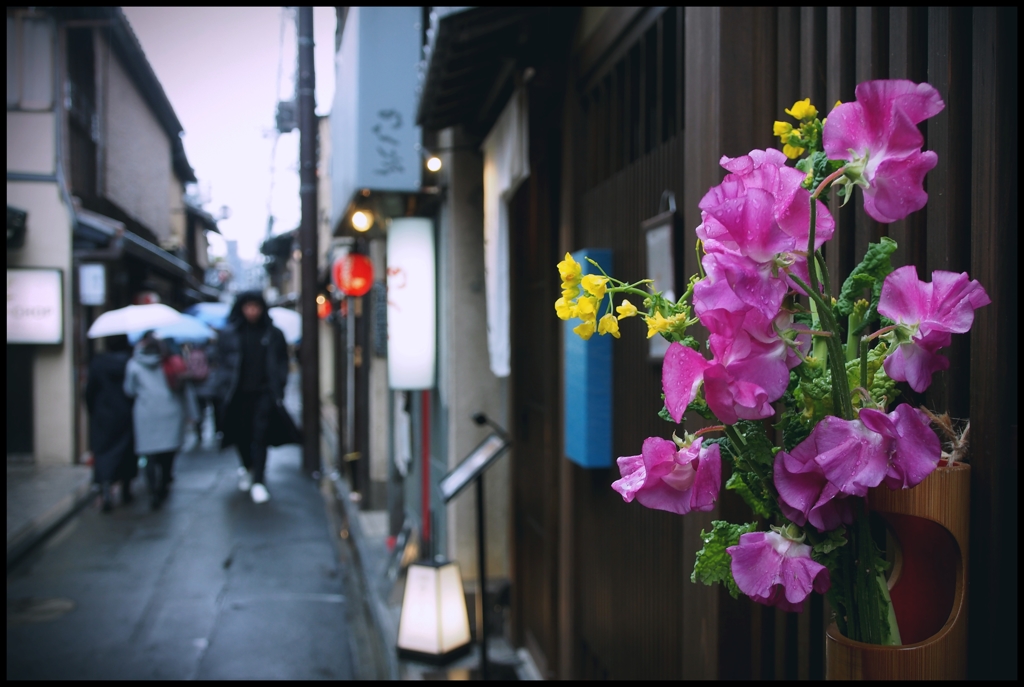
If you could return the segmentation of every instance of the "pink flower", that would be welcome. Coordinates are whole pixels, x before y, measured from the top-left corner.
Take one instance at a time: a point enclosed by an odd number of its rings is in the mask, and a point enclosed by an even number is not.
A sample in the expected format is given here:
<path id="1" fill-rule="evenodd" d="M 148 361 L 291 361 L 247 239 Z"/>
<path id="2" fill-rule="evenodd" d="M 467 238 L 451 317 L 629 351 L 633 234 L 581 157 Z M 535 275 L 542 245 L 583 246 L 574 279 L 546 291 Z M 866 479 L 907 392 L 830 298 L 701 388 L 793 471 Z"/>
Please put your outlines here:
<path id="1" fill-rule="evenodd" d="M 731 571 L 739 589 L 755 601 L 768 606 L 774 606 L 789 612 L 802 612 L 804 600 L 814 591 L 823 594 L 830 588 L 830 578 L 827 568 L 811 559 L 811 546 L 788 539 L 775 531 L 746 533 L 740 536 L 738 545 L 726 548 L 732 559 Z"/>
<path id="2" fill-rule="evenodd" d="M 619 492 L 627 503 L 632 502 L 634 498 L 647 508 L 663 510 L 682 515 L 692 511 L 709 511 L 713 509 L 719 493 L 721 484 L 721 458 L 718 444 L 713 444 L 705 450 L 701 446 L 702 439 L 698 438 L 688 447 L 678 450 L 674 442 L 656 437 L 650 437 L 644 441 L 641 455 L 617 458 L 621 479 L 614 482 L 611 487 Z"/>
<path id="3" fill-rule="evenodd" d="M 898 347 L 884 362 L 884 370 L 894 380 L 907 382 L 916 392 L 923 392 L 929 387 L 933 373 L 949 368 L 949 360 L 936 353 L 941 348 L 949 345 L 952 333 L 964 333 L 970 330 L 973 323 L 975 309 L 991 303 L 991 299 L 977 280 L 971 281 L 966 273 L 933 271 L 931 284 L 919 280 L 915 266 L 908 265 L 895 270 L 886 277 L 880 296 L 878 312 L 909 331 L 909 340 L 902 341 Z"/>
<path id="4" fill-rule="evenodd" d="M 705 320 L 706 314 L 716 310 L 724 310 L 730 313 L 736 313 L 752 308 L 758 310 L 768 324 L 777 315 L 788 289 L 786 282 L 782 279 L 772 276 L 770 263 L 759 264 L 749 258 L 730 253 L 707 253 L 701 261 L 707 275 L 695 285 L 693 298 L 694 310 L 705 326 L 711 328 L 711 324 Z"/>
<path id="5" fill-rule="evenodd" d="M 827 480 L 824 472 L 815 460 L 818 454 L 817 437 L 813 431 L 811 436 L 788 453 L 782 450 L 776 455 L 773 472 L 774 483 L 780 497 L 779 505 L 784 515 L 795 524 L 803 526 L 808 522 L 821 532 L 832 530 L 842 524 L 851 524 L 855 518 L 851 502 L 836 486 Z"/>
<path id="6" fill-rule="evenodd" d="M 674 341 L 669 347 L 665 355 L 662 373 L 662 380 L 665 403 L 670 415 L 676 423 L 681 422 L 684 412 L 697 395 L 699 385 L 703 380 L 703 373 L 709 364 L 700 353 Z"/>
<path id="7" fill-rule="evenodd" d="M 855 181 L 864 187 L 864 208 L 868 215 L 880 222 L 888 223 L 896 221 L 925 206 L 928 194 L 923 189 L 923 176 L 937 164 L 937 155 L 931 151 L 922 152 L 923 136 L 916 126 L 920 122 L 937 114 L 945 107 L 937 89 L 926 83 L 917 84 L 908 80 L 876 80 L 862 83 L 856 87 L 856 101 L 839 105 L 827 116 L 822 135 L 823 147 L 830 159 L 843 159 L 849 161 L 847 176 L 860 178 Z"/>
<path id="8" fill-rule="evenodd" d="M 866 409 L 860 410 L 860 421 L 868 428 L 887 439 L 888 464 L 884 482 L 891 490 L 915 487 L 936 469 L 941 453 L 941 446 L 938 437 L 931 428 L 928 416 L 922 411 L 902 403 L 892 413 L 886 414 L 876 410 Z"/>
<path id="9" fill-rule="evenodd" d="M 720 165 L 730 172 L 719 185 L 710 189 L 699 204 L 702 214 L 702 225 L 696 229 L 708 252 L 726 251 L 745 256 L 758 263 L 769 263 L 777 253 L 807 249 L 810 193 L 801 186 L 806 175 L 786 165 L 786 156 L 777 150 L 752 150 L 748 155 L 735 158 L 721 157 Z M 825 205 L 819 204 L 816 222 L 816 247 L 820 247 L 834 232 L 834 222 Z"/>
<path id="10" fill-rule="evenodd" d="M 710 408 L 721 421 L 727 424 L 734 424 L 740 419 L 756 420 L 770 417 L 775 413 L 771 404 L 783 395 L 789 383 L 789 349 L 785 342 L 773 332 L 769 335 L 761 323 L 761 317 L 755 309 L 734 316 L 730 327 L 723 326 L 724 334 L 713 333 L 709 338 L 709 346 L 715 357 L 703 374 L 705 398 Z"/>

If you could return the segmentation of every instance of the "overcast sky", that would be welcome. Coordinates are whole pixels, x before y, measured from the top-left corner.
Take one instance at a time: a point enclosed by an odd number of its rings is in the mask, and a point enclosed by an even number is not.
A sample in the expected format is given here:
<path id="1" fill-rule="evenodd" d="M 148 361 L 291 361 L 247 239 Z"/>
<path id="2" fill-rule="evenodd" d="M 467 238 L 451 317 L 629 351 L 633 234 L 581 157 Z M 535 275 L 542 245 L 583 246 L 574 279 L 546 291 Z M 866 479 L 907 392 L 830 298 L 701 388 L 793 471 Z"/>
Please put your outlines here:
<path id="1" fill-rule="evenodd" d="M 300 219 L 298 163 L 299 131 L 280 136 L 272 156 L 276 102 L 293 97 L 297 55 L 294 10 L 277 7 L 227 8 L 188 8 L 124 7 L 124 11 L 184 129 L 184 145 L 187 157 L 210 201 L 204 207 L 216 216 L 223 205 L 230 207 L 230 218 L 218 223 L 225 239 L 237 240 L 242 258 L 255 258 L 267 228 L 268 210 L 275 216 L 274 234 L 296 228 Z M 334 8 L 314 8 L 314 29 L 317 114 L 329 114 L 334 89 L 334 38 L 336 20 Z M 224 254 L 225 246 L 215 241 L 210 252 Z"/>

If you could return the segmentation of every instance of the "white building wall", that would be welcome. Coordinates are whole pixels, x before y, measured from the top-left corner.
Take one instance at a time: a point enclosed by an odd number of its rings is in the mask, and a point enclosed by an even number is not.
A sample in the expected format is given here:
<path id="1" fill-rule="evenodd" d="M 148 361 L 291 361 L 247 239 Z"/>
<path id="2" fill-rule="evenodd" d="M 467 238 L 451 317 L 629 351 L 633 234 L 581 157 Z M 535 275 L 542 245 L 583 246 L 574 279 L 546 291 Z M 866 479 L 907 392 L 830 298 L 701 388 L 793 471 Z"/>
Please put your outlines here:
<path id="1" fill-rule="evenodd" d="M 98 41 L 97 68 L 104 70 L 101 81 L 105 82 L 103 136 L 105 144 L 104 187 L 101 192 L 133 218 L 154 232 L 162 248 L 174 247 L 172 239 L 170 189 L 173 178 L 171 142 L 155 116 L 106 42 Z"/>

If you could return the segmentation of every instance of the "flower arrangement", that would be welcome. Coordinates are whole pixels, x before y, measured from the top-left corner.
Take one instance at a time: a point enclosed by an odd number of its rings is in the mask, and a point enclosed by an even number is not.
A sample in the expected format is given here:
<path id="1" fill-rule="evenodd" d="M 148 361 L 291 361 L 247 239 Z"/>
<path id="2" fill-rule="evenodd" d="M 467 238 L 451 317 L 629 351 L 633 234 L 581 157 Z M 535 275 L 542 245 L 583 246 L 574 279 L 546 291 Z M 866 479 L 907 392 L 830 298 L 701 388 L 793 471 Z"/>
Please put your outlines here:
<path id="1" fill-rule="evenodd" d="M 642 315 L 649 337 L 660 334 L 670 342 L 662 368 L 663 418 L 677 425 L 689 409 L 713 423 L 694 433 L 645 439 L 639 455 L 617 458 L 621 478 L 611 485 L 626 501 L 679 514 L 713 510 L 721 489 L 723 461 L 730 470 L 725 488 L 736 492 L 769 528 L 760 531 L 758 519 L 744 525 L 714 520 L 697 557 L 691 580 L 724 584 L 735 598 L 742 592 L 758 603 L 799 612 L 812 591 L 827 595 L 844 636 L 873 644 L 900 644 L 899 632 L 884 576 L 888 563 L 872 536 L 864 502 L 870 488 L 910 489 L 926 478 L 944 458 L 952 462 L 962 454 L 962 441 L 945 454 L 931 421 L 956 440 L 957 433 L 929 411 L 901 403 L 890 409 L 899 396 L 897 381 L 921 393 L 950 362 L 939 351 L 972 325 L 975 310 L 991 302 L 983 287 L 966 275 L 936 270 L 930 282 L 921 282 L 914 265 L 893 269 L 890 258 L 897 245 L 887 237 L 872 245 L 834 297 L 821 248 L 832 236 L 835 224 L 820 196 L 834 186 L 845 205 L 860 186 L 866 214 L 883 223 L 897 221 L 925 206 L 924 176 L 938 163 L 936 153 L 924 150 L 918 124 L 945 107 L 935 87 L 904 80 L 878 80 L 858 84 L 855 102 L 837 104 L 824 121 L 807 98 L 786 111 L 797 123 L 774 122 L 783 150 L 758 150 L 720 161 L 728 173 L 699 203 L 702 221 L 696 230 L 700 268 L 679 300 L 669 300 L 646 280 L 628 284 L 601 272 L 582 276 L 582 267 L 569 254 L 558 265 L 563 291 L 555 306 L 557 317 L 582 321 L 572 330 L 585 340 L 596 334 L 620 338 L 619 320 Z M 709 332 L 705 347 L 686 331 L 698 322 Z M 775 446 L 765 422 L 774 417 L 783 445 Z"/>

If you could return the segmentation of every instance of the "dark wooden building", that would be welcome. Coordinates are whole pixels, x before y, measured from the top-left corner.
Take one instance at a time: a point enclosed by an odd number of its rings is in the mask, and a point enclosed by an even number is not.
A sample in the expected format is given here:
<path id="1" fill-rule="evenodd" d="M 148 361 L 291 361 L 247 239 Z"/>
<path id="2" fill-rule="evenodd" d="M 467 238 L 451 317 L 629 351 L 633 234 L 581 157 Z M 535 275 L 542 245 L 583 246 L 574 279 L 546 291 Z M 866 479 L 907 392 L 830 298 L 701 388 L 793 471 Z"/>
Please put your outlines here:
<path id="1" fill-rule="evenodd" d="M 902 221 L 884 226 L 864 215 L 859 194 L 844 209 L 832 202 L 838 230 L 826 250 L 831 276 L 840 284 L 871 242 L 888 235 L 900 244 L 893 264 L 914 264 L 923 276 L 936 269 L 968 272 L 982 283 L 994 302 L 978 312 L 973 329 L 947 349 L 952 365 L 917 402 L 971 421 L 970 675 L 980 678 L 1017 677 L 1017 268 L 1017 8 L 710 8 L 590 8 L 522 14 L 520 41 L 485 41 L 471 31 L 474 11 L 482 31 L 502 24 L 479 8 L 465 12 L 451 45 L 476 50 L 478 70 L 492 69 L 490 89 L 503 103 L 517 81 L 529 91 L 530 175 L 510 200 L 513 353 L 510 402 L 515 445 L 512 493 L 512 623 L 515 643 L 527 647 L 548 677 L 614 679 L 811 679 L 823 677 L 825 615 L 820 598 L 802 614 L 785 614 L 689 581 L 700 533 L 714 519 L 749 520 L 744 504 L 725 491 L 715 512 L 679 516 L 627 504 L 610 488 L 618 469 L 582 469 L 562 456 L 562 410 L 561 327 L 552 307 L 560 289 L 555 265 L 565 252 L 586 248 L 611 248 L 617 277 L 636 281 L 647 275 L 642 222 L 658 214 L 663 191 L 674 192 L 688 241 L 700 220 L 697 202 L 724 174 L 718 159 L 778 145 L 771 127 L 796 100 L 807 97 L 825 114 L 837 100 L 852 101 L 856 84 L 873 78 L 905 78 L 933 83 L 947 104 L 941 113 L 920 126 L 940 163 L 927 177 L 928 206 Z M 645 331 L 623 324 L 623 337 L 613 346 L 613 455 L 635 455 L 647 436 L 662 435 L 660 365 L 648 361 Z M 479 126 L 499 104 L 466 99 L 444 125 Z M 676 272 L 695 273 L 696 254 L 690 250 Z"/>

